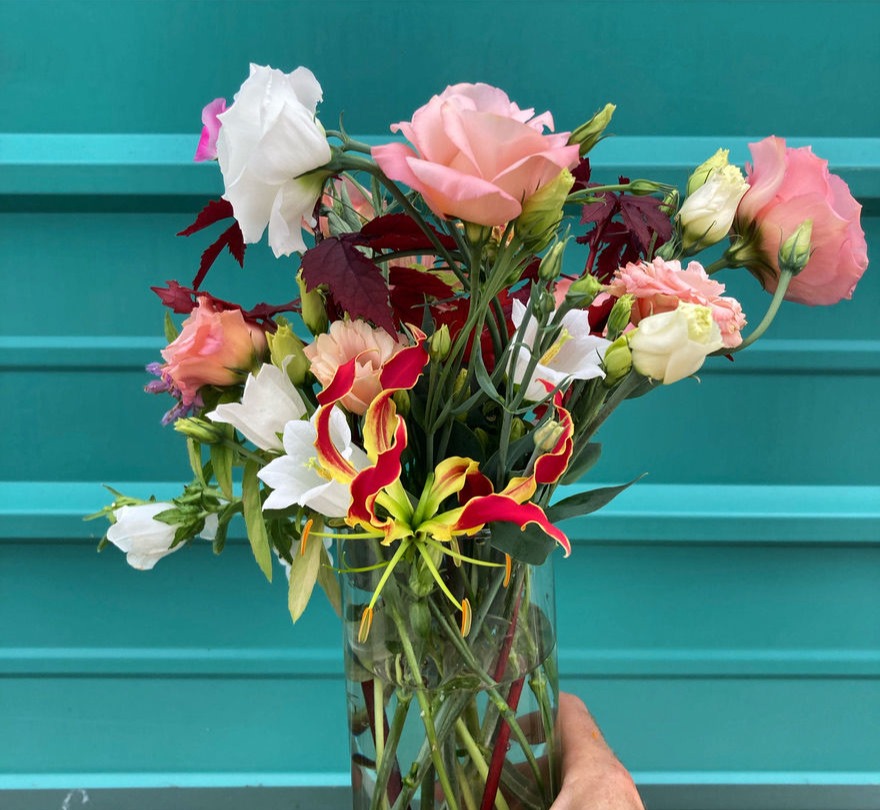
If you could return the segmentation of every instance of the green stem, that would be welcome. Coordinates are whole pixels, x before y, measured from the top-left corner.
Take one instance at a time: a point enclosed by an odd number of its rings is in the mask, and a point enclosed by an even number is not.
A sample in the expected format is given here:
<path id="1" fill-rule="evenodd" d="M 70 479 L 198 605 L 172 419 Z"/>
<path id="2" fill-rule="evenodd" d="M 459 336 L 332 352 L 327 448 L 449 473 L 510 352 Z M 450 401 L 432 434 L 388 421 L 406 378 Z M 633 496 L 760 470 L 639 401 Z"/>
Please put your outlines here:
<path id="1" fill-rule="evenodd" d="M 735 266 L 729 262 L 726 252 L 722 257 L 713 262 L 705 268 L 706 274 L 711 275 L 721 270 Z"/>
<path id="2" fill-rule="evenodd" d="M 779 276 L 778 285 L 765 315 L 757 327 L 738 346 L 731 348 L 723 348 L 712 354 L 716 355 L 724 355 L 736 353 L 744 349 L 759 339 L 770 326 L 777 314 L 794 274 L 789 271 L 782 271 Z"/>
<path id="3" fill-rule="evenodd" d="M 397 699 L 397 704 L 382 755 L 377 754 L 377 764 L 376 787 L 371 800 L 370 810 L 379 810 L 379 803 L 384 799 L 388 799 L 388 783 L 396 761 L 396 753 L 405 723 L 412 697 L 403 690 L 398 690 L 396 695 Z M 390 797 L 393 802 L 394 797 Z"/>
<path id="4" fill-rule="evenodd" d="M 416 689 L 416 696 L 420 707 L 422 719 L 431 753 L 431 758 L 446 799 L 448 810 L 459 810 L 448 773 L 445 767 L 433 719 L 433 708 L 428 699 L 424 686 L 418 685 Z M 420 667 L 403 619 L 392 602 L 386 602 L 387 607 L 398 630 L 400 641 L 413 676 L 416 680 L 419 676 Z"/>
<path id="5" fill-rule="evenodd" d="M 468 754 L 483 781 L 487 778 L 489 769 L 483 754 L 477 745 L 462 719 L 458 718 L 456 721 L 456 731 Z M 495 797 L 495 805 L 498 810 L 509 810 L 508 804 L 499 790 Z"/>

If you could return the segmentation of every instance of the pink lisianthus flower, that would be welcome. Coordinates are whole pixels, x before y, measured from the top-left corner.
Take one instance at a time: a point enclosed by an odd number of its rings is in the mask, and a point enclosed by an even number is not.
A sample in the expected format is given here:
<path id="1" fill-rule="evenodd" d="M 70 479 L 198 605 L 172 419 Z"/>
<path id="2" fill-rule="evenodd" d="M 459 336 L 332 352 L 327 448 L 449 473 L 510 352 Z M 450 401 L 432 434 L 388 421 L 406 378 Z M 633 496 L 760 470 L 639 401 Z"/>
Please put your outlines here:
<path id="1" fill-rule="evenodd" d="M 379 378 L 384 365 L 389 359 L 406 346 L 381 328 L 374 328 L 362 320 L 347 321 L 339 320 L 330 324 L 328 332 L 317 337 L 314 342 L 303 349 L 311 364 L 311 371 L 319 382 L 325 387 L 332 381 L 339 367 L 356 358 L 355 369 L 355 378 L 352 388 L 339 403 L 348 411 L 362 416 L 371 403 L 382 390 Z"/>
<path id="2" fill-rule="evenodd" d="M 459 84 L 449 87 L 415 112 L 410 120 L 391 125 L 392 132 L 402 132 L 414 148 L 401 143 L 390 143 L 373 148 L 372 155 L 378 165 L 390 178 L 405 183 L 421 194 L 433 212 L 443 218 L 451 217 L 486 226 L 502 226 L 520 215 L 524 201 L 541 188 L 556 179 L 564 169 L 572 169 L 579 161 L 578 145 L 568 145 L 569 133 L 543 134 L 544 128 L 553 129 L 552 116 L 547 112 L 535 117 L 533 109 L 521 109 L 501 90 L 486 84 Z"/>
<path id="3" fill-rule="evenodd" d="M 683 270 L 679 261 L 667 261 L 657 257 L 651 262 L 629 263 L 617 270 L 606 290 L 616 298 L 628 293 L 635 297 L 631 318 L 632 325 L 637 325 L 642 318 L 676 309 L 680 301 L 710 307 L 714 321 L 719 325 L 724 347 L 729 348 L 737 347 L 742 341 L 741 331 L 747 323 L 739 302 L 731 297 L 723 296 L 725 286 L 709 277 L 700 263 L 693 261 Z"/>
<path id="4" fill-rule="evenodd" d="M 771 137 L 749 145 L 754 163 L 746 166 L 749 189 L 740 203 L 736 214 L 735 227 L 741 236 L 753 235 L 756 251 L 746 248 L 742 257 L 743 263 L 771 293 L 776 290 L 779 275 L 778 256 L 780 247 L 807 219 L 812 221 L 811 243 L 812 253 L 802 271 L 793 278 L 785 295 L 786 299 L 809 305 L 829 305 L 850 297 L 867 266 L 867 245 L 860 221 L 861 206 L 852 196 L 845 182 L 828 170 L 828 163 L 812 153 L 810 147 L 787 148 L 783 138 Z"/>
<path id="5" fill-rule="evenodd" d="M 242 382 L 250 371 L 257 367 L 267 348 L 265 333 L 262 326 L 246 321 L 239 309 L 222 309 L 207 296 L 201 296 L 191 314 L 184 322 L 180 334 L 161 353 L 165 363 L 154 370 L 162 379 L 147 386 L 149 392 L 169 391 L 180 400 L 180 407 L 172 410 L 166 417 L 166 422 L 200 404 L 199 390 L 205 385 L 229 386 Z"/>
<path id="6" fill-rule="evenodd" d="M 201 115 L 203 127 L 201 135 L 193 161 L 199 162 L 217 159 L 217 140 L 221 125 L 218 116 L 226 110 L 226 99 L 217 97 L 203 108 Z"/>

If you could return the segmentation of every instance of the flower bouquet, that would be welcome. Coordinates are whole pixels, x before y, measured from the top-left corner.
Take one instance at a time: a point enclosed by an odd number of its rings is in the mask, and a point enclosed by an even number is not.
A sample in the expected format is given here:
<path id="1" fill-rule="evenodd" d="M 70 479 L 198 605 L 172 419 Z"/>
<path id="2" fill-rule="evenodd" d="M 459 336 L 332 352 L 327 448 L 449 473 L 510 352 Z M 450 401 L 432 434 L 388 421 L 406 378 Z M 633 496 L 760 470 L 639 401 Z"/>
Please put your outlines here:
<path id="1" fill-rule="evenodd" d="M 572 549 L 560 522 L 601 508 L 628 485 L 588 489 L 554 500 L 557 486 L 580 480 L 600 457 L 597 430 L 627 400 L 695 375 L 709 355 L 735 355 L 765 332 L 783 299 L 826 305 L 850 296 L 868 261 L 858 205 L 824 161 L 773 136 L 751 146 L 753 162 L 744 176 L 722 149 L 693 171 L 683 195 L 665 183 L 620 177 L 607 184 L 592 179 L 588 154 L 601 140 L 615 109 L 609 104 L 571 132 L 555 133 L 552 115 L 521 108 L 500 90 L 484 84 L 455 84 L 390 129 L 404 137 L 375 147 L 323 127 L 316 114 L 323 90 L 311 72 L 254 66 L 229 107 L 222 98 L 206 106 L 196 160 L 217 160 L 226 187 L 222 199 L 208 203 L 183 236 L 232 219 L 206 251 L 190 287 L 171 281 L 155 291 L 173 313 L 186 316 L 181 327 L 166 313 L 167 346 L 146 390 L 173 398 L 164 420 L 184 435 L 194 478 L 172 502 L 143 501 L 120 494 L 100 513 L 111 520 L 105 539 L 125 551 L 129 563 L 143 570 L 202 536 L 221 553 L 231 520 L 242 514 L 256 562 L 269 580 L 277 559 L 289 578 L 289 611 L 296 622 L 319 585 L 342 618 L 355 809 L 548 810 L 560 790 L 560 753 L 554 729 L 557 690 L 551 551 Z M 293 302 L 245 307 L 210 295 L 201 285 L 224 247 L 243 265 L 246 244 L 260 242 L 266 229 L 274 255 L 289 261 Z M 747 336 L 743 308 L 712 275 L 727 267 L 745 267 L 773 295 L 766 314 Z M 707 266 L 685 259 L 715 245 L 717 258 Z"/>

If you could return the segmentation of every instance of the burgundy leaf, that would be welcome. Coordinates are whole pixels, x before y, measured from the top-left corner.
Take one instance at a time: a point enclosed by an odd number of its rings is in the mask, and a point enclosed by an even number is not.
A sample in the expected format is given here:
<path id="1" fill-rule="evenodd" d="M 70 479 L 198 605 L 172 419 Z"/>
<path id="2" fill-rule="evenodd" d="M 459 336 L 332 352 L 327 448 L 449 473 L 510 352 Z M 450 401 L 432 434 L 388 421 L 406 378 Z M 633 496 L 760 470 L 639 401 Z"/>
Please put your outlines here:
<path id="1" fill-rule="evenodd" d="M 453 288 L 440 278 L 436 273 L 407 266 L 393 266 L 389 269 L 390 301 L 396 320 L 401 323 L 421 321 L 420 314 L 425 304 L 432 300 L 442 300 L 450 298 L 453 294 Z"/>
<path id="2" fill-rule="evenodd" d="M 652 234 L 656 233 L 661 243 L 666 241 L 671 235 L 672 227 L 670 219 L 661 209 L 662 200 L 649 196 L 634 196 L 625 194 L 620 197 L 621 214 L 626 225 L 636 239 L 642 251 L 646 253 L 650 246 Z"/>
<path id="3" fill-rule="evenodd" d="M 370 321 L 392 334 L 396 332 L 389 297 L 389 289 L 380 268 L 363 254 L 351 241 L 329 236 L 304 254 L 302 258 L 302 276 L 309 291 L 321 285 L 326 285 L 335 302 L 353 318 L 362 318 Z"/>
<path id="4" fill-rule="evenodd" d="M 416 221 L 406 214 L 399 213 L 378 217 L 365 224 L 359 234 L 352 234 L 351 240 L 358 244 L 368 246 L 374 249 L 387 249 L 395 251 L 424 250 L 433 254 L 435 249 L 431 241 Z M 431 228 L 440 243 L 447 249 L 454 249 L 456 244 L 453 238 Z"/>
<path id="5" fill-rule="evenodd" d="M 617 195 L 607 192 L 598 195 L 595 202 L 588 203 L 583 206 L 580 222 L 583 224 L 595 223 L 601 226 L 617 212 L 619 207 Z"/>
<path id="6" fill-rule="evenodd" d="M 297 310 L 298 301 L 294 300 L 283 305 L 271 305 L 264 303 L 259 303 L 249 310 L 244 310 L 240 305 L 216 297 L 208 293 L 192 288 L 187 288 L 175 281 L 167 281 L 167 288 L 157 287 L 151 287 L 165 305 L 177 314 L 190 314 L 195 307 L 199 298 L 208 299 L 215 308 L 221 310 L 240 310 L 244 318 L 251 321 L 269 321 L 275 314 Z"/>
<path id="7" fill-rule="evenodd" d="M 163 304 L 169 308 L 174 312 L 180 314 L 189 314 L 195 306 L 195 299 L 193 295 L 193 291 L 172 280 L 167 282 L 168 287 L 166 288 L 155 286 L 151 288 L 159 297 Z"/>
<path id="8" fill-rule="evenodd" d="M 230 253 L 239 263 L 243 267 L 245 246 L 242 233 L 238 223 L 234 221 L 231 226 L 220 235 L 217 240 L 206 248 L 201 257 L 199 269 L 192 283 L 193 288 L 197 290 L 204 279 L 208 271 L 224 248 L 228 248 Z"/>
<path id="9" fill-rule="evenodd" d="M 176 234 L 179 236 L 188 236 L 211 225 L 223 219 L 229 218 L 233 216 L 233 211 L 231 203 L 223 199 L 210 201 L 199 213 L 195 221 L 190 226 Z"/>
<path id="10" fill-rule="evenodd" d="M 589 183 L 591 175 L 591 169 L 589 157 L 583 157 L 572 172 L 575 181 L 571 190 L 572 192 L 586 189 Z"/>

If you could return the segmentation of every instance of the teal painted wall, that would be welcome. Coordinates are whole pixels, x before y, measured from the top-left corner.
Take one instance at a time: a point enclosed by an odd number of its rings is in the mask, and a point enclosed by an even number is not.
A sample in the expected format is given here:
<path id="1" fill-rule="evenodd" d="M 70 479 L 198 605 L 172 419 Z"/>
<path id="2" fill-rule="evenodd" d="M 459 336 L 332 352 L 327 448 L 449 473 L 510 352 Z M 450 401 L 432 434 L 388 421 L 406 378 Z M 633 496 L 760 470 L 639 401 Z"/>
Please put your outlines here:
<path id="1" fill-rule="evenodd" d="M 144 574 L 130 570 L 114 549 L 95 555 L 99 527 L 79 519 L 105 502 L 101 482 L 161 496 L 189 477 L 182 443 L 158 422 L 166 403 L 142 393 L 144 367 L 160 349 L 162 309 L 148 286 L 193 275 L 201 245 L 173 236 L 220 186 L 215 168 L 191 164 L 203 103 L 238 88 L 249 61 L 313 68 L 325 89 L 322 119 L 331 123 L 344 107 L 348 129 L 376 137 L 449 82 L 479 79 L 499 84 L 521 103 L 553 110 L 560 129 L 575 126 L 608 99 L 619 104 L 612 139 L 595 151 L 594 170 L 610 178 L 620 171 L 681 183 L 691 168 L 722 144 L 743 162 L 749 140 L 771 133 L 814 144 L 863 202 L 871 257 L 880 243 L 879 5 L 872 2 L 395 2 L 0 0 L 0 250 L 5 308 L 0 327 L 0 409 L 6 420 L 0 464 L 0 789 L 0 807 L 31 807 L 69 789 L 275 785 L 294 803 L 346 781 L 338 628 L 323 606 L 292 628 L 281 586 L 266 586 L 240 539 L 216 559 L 207 546 L 191 548 Z M 700 385 L 688 381 L 633 403 L 602 431 L 606 452 L 595 479 L 609 482 L 651 475 L 602 512 L 569 526 L 576 552 L 559 566 L 560 658 L 565 687 L 583 695 L 655 807 L 880 807 L 880 451 L 880 343 L 876 330 L 880 273 L 869 271 L 852 301 L 822 312 L 789 305 L 757 350 L 705 367 Z M 288 300 L 291 269 L 262 246 L 250 249 L 246 272 L 224 259 L 211 274 L 211 291 L 243 301 Z M 767 300 L 751 278 L 728 274 L 724 279 L 756 323 Z M 277 792 L 250 793 L 246 803 L 271 807 Z M 123 793 L 131 807 L 158 794 Z M 174 804 L 195 807 L 203 794 L 191 792 Z M 118 792 L 105 806 L 124 806 Z"/>

